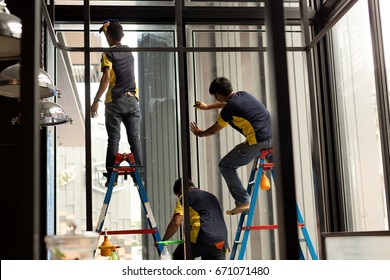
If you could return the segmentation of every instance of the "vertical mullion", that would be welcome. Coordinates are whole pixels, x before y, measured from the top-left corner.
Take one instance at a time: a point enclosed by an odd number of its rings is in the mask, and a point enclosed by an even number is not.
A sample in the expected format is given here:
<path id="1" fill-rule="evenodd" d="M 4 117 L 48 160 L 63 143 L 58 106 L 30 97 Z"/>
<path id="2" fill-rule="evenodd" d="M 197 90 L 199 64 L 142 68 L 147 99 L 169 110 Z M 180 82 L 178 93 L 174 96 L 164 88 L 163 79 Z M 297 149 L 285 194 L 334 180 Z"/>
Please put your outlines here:
<path id="1" fill-rule="evenodd" d="M 272 114 L 272 124 L 276 185 L 281 186 L 276 189 L 279 242 L 280 258 L 296 260 L 299 259 L 299 249 L 297 225 L 295 182 L 292 139 L 289 93 L 287 61 L 286 56 L 286 49 L 283 0 L 265 0 L 265 17 L 268 49 Z"/>

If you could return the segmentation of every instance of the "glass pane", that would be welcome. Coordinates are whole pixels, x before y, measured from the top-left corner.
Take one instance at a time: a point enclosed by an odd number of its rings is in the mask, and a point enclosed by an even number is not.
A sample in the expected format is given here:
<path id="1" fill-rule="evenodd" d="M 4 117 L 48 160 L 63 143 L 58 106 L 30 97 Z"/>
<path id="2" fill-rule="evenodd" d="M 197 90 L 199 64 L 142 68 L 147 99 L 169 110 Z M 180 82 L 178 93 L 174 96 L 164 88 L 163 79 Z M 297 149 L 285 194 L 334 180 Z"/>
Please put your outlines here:
<path id="1" fill-rule="evenodd" d="M 208 6 L 229 7 L 264 7 L 264 1 L 255 0 L 239 1 L 219 0 L 210 1 L 200 0 L 185 0 L 185 6 Z"/>
<path id="2" fill-rule="evenodd" d="M 142 118 L 141 137 L 145 170 L 145 186 L 150 206 L 159 229 L 163 234 L 166 226 L 171 219 L 176 199 L 171 189 L 178 175 L 178 126 L 176 102 L 175 55 L 170 52 L 133 52 L 135 60 L 135 73 Z M 85 104 L 85 96 L 84 57 L 82 53 L 61 51 L 57 56 L 58 87 L 62 89 L 63 94 L 59 101 L 73 119 L 73 125 L 66 127 L 59 127 L 57 138 L 57 172 L 59 180 L 57 187 L 57 213 L 58 233 L 64 233 L 67 220 L 74 220 L 81 228 L 85 229 L 85 145 L 85 107 L 91 105 L 92 100 Z M 103 231 L 106 227 L 108 231 L 149 229 L 139 194 L 130 177 L 120 176 L 112 196 L 104 223 Z M 104 172 L 107 141 L 104 112 L 105 106 L 101 103 L 98 113 L 98 118 L 91 119 L 92 143 L 92 207 L 94 228 L 102 209 L 103 201 L 106 193 Z M 159 27 L 157 32 L 153 27 L 130 26 L 124 25 L 125 33 L 122 43 L 132 47 L 174 47 L 174 32 L 163 26 Z M 159 259 L 152 235 L 132 234 L 109 235 L 112 244 L 120 246 L 119 253 L 121 259 Z M 95 95 L 101 78 L 100 63 L 101 53 L 91 53 L 91 100 Z M 58 33 L 69 45 L 75 44 L 80 37 L 78 32 L 67 31 Z M 123 124 L 119 146 L 119 153 L 131 153 Z M 105 37 L 93 32 L 90 45 L 97 47 L 108 47 Z M 71 174 L 73 179 L 65 182 L 61 179 Z M 97 254 L 97 258 L 106 258 Z"/>
<path id="3" fill-rule="evenodd" d="M 344 203 L 347 219 L 347 227 L 349 231 L 363 231 L 384 230 L 388 228 L 384 183 L 382 158 L 380 146 L 380 132 L 378 122 L 377 102 L 375 86 L 370 29 L 367 1 L 359 1 L 353 7 L 332 30 L 336 87 L 339 136 L 342 166 Z"/>
<path id="4" fill-rule="evenodd" d="M 229 0 L 216 0 L 212 1 L 202 0 L 185 0 L 185 6 L 209 6 L 230 7 L 264 7 L 265 3 L 264 2 L 266 1 L 262 0 L 245 0 L 241 1 Z M 287 7 L 299 7 L 299 0 L 284 0 L 284 6 Z"/>
<path id="5" fill-rule="evenodd" d="M 258 47 L 263 48 L 267 47 L 266 34 L 265 26 L 244 26 L 228 25 L 218 26 L 194 25 L 189 29 L 190 35 L 189 41 L 193 44 L 190 46 L 203 47 Z M 302 47 L 302 39 L 300 26 L 286 26 L 286 47 Z"/>
<path id="6" fill-rule="evenodd" d="M 135 0 L 126 0 L 122 1 L 114 0 L 91 0 L 90 2 L 90 6 L 150 6 L 173 6 L 174 4 L 174 0 L 143 0 L 139 1 Z M 55 5 L 84 5 L 84 1 L 82 0 L 55 0 Z"/>
<path id="7" fill-rule="evenodd" d="M 390 235 L 376 235 L 373 232 L 372 235 L 362 236 L 355 235 L 353 236 L 335 236 L 325 238 L 326 258 L 328 260 L 390 260 Z"/>
<path id="8" fill-rule="evenodd" d="M 86 230 L 85 219 L 85 212 L 86 208 L 85 197 L 85 145 L 84 112 L 81 111 L 80 104 L 83 104 L 84 95 L 78 96 L 77 89 L 73 87 L 70 76 L 64 74 L 69 65 L 69 57 L 65 56 L 58 52 L 57 59 L 57 70 L 59 74 L 57 77 L 57 85 L 61 92 L 61 98 L 58 98 L 57 103 L 62 106 L 67 113 L 73 120 L 73 124 L 58 126 L 56 130 L 56 170 L 57 174 L 56 201 L 56 226 L 57 234 L 66 234 L 68 222 L 75 222 L 79 230 Z M 74 53 L 74 56 L 83 57 L 83 53 Z"/>
<path id="9" fill-rule="evenodd" d="M 385 61 L 387 77 L 388 87 L 388 91 L 390 94 L 390 19 L 386 13 L 386 11 L 389 11 L 390 7 L 390 1 L 380 0 L 381 21 L 382 21 L 383 43 L 384 47 Z"/>
<path id="10" fill-rule="evenodd" d="M 192 42 L 190 46 L 203 47 L 264 47 L 266 38 L 265 33 L 265 28 L 256 26 L 249 26 L 245 27 L 241 26 L 195 26 L 191 26 L 190 31 L 191 31 L 189 40 Z"/>
<path id="11" fill-rule="evenodd" d="M 264 50 L 256 52 L 197 52 L 188 54 L 189 66 L 188 82 L 189 86 L 189 105 L 191 109 L 196 100 L 201 100 L 207 103 L 215 102 L 214 97 L 209 94 L 209 84 L 216 76 L 227 76 L 232 82 L 234 91 L 245 90 L 251 93 L 270 109 L 270 92 L 268 85 L 268 62 L 267 54 Z M 294 154 L 297 173 L 297 199 L 313 242 L 316 244 L 316 224 L 310 149 L 310 130 L 308 126 L 310 119 L 305 61 L 305 53 L 289 53 L 288 58 L 292 104 L 294 140 Z M 220 159 L 235 146 L 243 142 L 243 137 L 229 126 L 213 136 L 197 138 L 191 134 L 190 138 L 191 144 L 192 174 L 196 174 L 196 184 L 218 196 L 225 211 L 235 206 L 224 179 L 221 175 L 218 166 Z M 187 35 L 189 39 L 188 46 L 199 47 L 265 47 L 265 31 L 263 26 L 189 26 Z M 245 259 L 278 259 L 277 231 L 271 230 L 251 231 L 250 242 L 247 246 Z M 253 225 L 264 225 L 277 224 L 276 216 L 275 187 L 273 186 L 269 192 L 260 192 L 257 204 Z M 205 111 L 193 110 L 190 114 L 190 121 L 196 121 L 201 129 L 205 129 L 214 123 L 218 112 L 214 110 Z M 229 240 L 233 241 L 237 230 L 238 218 L 227 216 L 226 220 L 229 234 Z M 244 186 L 247 186 L 252 163 L 237 170 Z M 287 43 L 291 46 L 295 46 L 301 42 L 297 32 L 288 32 Z M 293 26 L 288 30 L 294 30 Z"/>
<path id="12" fill-rule="evenodd" d="M 90 6 L 155 6 L 175 6 L 175 0 L 126 0 L 122 1 L 114 0 L 90 0 Z M 264 0 L 246 0 L 242 1 L 230 0 L 216 0 L 212 1 L 202 0 L 185 0 L 185 6 L 209 6 L 242 7 L 264 7 Z M 55 0 L 55 5 L 84 5 L 84 0 Z M 299 7 L 299 0 L 284 0 L 284 7 Z M 307 2 L 310 3 L 310 1 Z"/>
<path id="13" fill-rule="evenodd" d="M 61 44 L 69 48 L 84 47 L 84 33 L 82 25 L 74 24 L 56 24 L 55 27 L 58 40 Z M 145 31 L 146 32 L 152 28 L 147 25 L 137 25 L 136 29 L 135 27 L 129 24 L 121 24 L 128 35 L 123 38 L 123 42 L 132 47 L 137 47 L 137 42 L 132 40 L 141 34 Z M 90 28 L 90 47 L 109 47 L 106 41 L 103 33 L 99 33 L 99 29 L 101 28 L 102 24 L 92 24 Z M 160 34 L 159 36 L 170 38 L 171 42 L 174 35 L 171 27 L 162 25 L 159 29 L 158 33 Z M 100 61 L 100 53 L 93 53 L 92 56 L 98 56 L 98 61 Z"/>

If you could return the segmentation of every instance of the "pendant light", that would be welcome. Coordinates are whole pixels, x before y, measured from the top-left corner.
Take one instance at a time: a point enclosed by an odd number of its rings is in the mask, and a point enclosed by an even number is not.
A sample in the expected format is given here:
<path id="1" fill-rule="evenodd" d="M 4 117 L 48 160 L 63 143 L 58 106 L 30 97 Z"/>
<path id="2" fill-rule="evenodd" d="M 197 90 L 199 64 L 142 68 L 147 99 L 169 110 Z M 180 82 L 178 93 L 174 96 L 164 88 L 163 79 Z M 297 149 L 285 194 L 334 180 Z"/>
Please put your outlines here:
<path id="1" fill-rule="evenodd" d="M 2 96 L 14 98 L 20 98 L 20 86 L 21 82 L 20 77 L 20 71 L 21 67 L 20 62 L 16 64 L 11 66 L 3 70 L 0 74 L 0 95 Z M 50 77 L 47 72 L 40 68 L 38 75 L 38 84 L 39 88 L 40 98 L 47 98 L 59 95 L 60 93 Z"/>
<path id="2" fill-rule="evenodd" d="M 4 0 L 0 0 L 0 60 L 4 60 L 19 59 L 21 54 L 21 45 L 22 29 L 21 20 L 17 17 L 11 14 L 6 7 Z M 20 62 L 3 70 L 0 74 L 0 96 L 3 96 L 20 100 L 21 95 L 20 90 L 21 81 L 20 76 L 21 67 Z M 67 116 L 63 108 L 58 103 L 40 100 L 40 122 L 41 126 L 52 126 L 72 122 L 71 118 Z M 49 74 L 40 67 L 38 74 L 38 82 L 40 99 L 44 99 L 60 95 L 60 92 L 53 82 Z M 22 121 L 22 113 L 11 119 L 11 125 L 19 125 Z"/>
<path id="3" fill-rule="evenodd" d="M 69 123 L 72 124 L 73 120 L 68 116 L 66 114 L 63 108 L 58 104 L 53 102 L 45 101 L 40 101 L 40 125 L 43 126 L 53 126 L 61 124 Z M 17 116 L 12 118 L 11 121 L 11 125 L 20 125 L 22 122 L 22 114 L 18 114 Z"/>
<path id="4" fill-rule="evenodd" d="M 40 105 L 40 122 L 41 126 L 50 126 L 62 124 L 70 122 L 71 123 L 72 123 L 72 119 L 66 115 L 65 111 L 64 110 L 59 104 L 52 102 L 47 101 L 45 102 L 41 102 Z"/>
<path id="5" fill-rule="evenodd" d="M 0 60 L 7 60 L 16 59 L 20 58 L 21 48 L 22 26 L 21 21 L 17 16 L 12 15 L 6 7 L 6 3 L 4 3 L 4 0 L 0 0 L 0 43 L 1 41 L 0 48 Z"/>

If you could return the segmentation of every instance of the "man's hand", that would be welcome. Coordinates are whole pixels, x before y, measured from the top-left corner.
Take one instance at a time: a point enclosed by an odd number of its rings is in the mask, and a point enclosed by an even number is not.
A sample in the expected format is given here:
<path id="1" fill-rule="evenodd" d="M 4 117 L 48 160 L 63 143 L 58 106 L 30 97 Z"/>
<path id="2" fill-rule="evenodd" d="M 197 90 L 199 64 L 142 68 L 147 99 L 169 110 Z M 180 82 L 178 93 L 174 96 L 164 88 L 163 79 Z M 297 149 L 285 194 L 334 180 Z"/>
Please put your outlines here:
<path id="1" fill-rule="evenodd" d="M 190 125 L 190 129 L 193 133 L 195 135 L 199 137 L 205 137 L 213 135 L 220 131 L 222 128 L 223 130 L 223 126 L 219 125 L 218 122 L 216 122 L 211 126 L 205 130 L 201 130 L 197 125 L 195 122 L 191 122 Z"/>
<path id="2" fill-rule="evenodd" d="M 97 110 L 98 112 L 99 102 L 93 102 L 90 109 L 90 113 L 92 118 L 96 118 L 98 115 Z"/>
<path id="3" fill-rule="evenodd" d="M 193 106 L 194 108 L 202 110 L 207 110 L 208 108 L 208 104 L 205 103 L 201 101 L 196 101 L 196 102 Z"/>
<path id="4" fill-rule="evenodd" d="M 107 29 L 110 24 L 110 22 L 111 21 L 107 20 L 105 22 L 104 20 L 103 26 L 100 28 L 99 33 L 103 32 L 106 36 Z"/>
<path id="5" fill-rule="evenodd" d="M 199 137 L 200 137 L 200 133 L 204 131 L 200 129 L 199 128 L 195 122 L 191 122 L 190 125 L 190 129 L 194 135 L 198 136 Z"/>

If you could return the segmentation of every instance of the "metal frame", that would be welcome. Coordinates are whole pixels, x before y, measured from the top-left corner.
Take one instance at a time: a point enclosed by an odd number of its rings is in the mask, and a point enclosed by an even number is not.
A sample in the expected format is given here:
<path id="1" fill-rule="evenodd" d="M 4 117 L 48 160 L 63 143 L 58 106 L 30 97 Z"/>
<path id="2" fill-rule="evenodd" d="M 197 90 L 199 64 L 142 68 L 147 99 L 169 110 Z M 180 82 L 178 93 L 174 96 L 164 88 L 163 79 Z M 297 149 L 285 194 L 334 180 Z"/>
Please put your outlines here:
<path id="1" fill-rule="evenodd" d="M 189 48 L 185 46 L 185 34 L 184 27 L 186 23 L 191 22 L 198 18 L 215 23 L 231 22 L 231 17 L 241 24 L 257 23 L 264 24 L 264 20 L 259 17 L 258 12 L 253 14 L 253 8 L 249 9 L 244 8 L 240 13 L 236 8 L 223 8 L 224 13 L 216 13 L 216 9 L 204 8 L 191 9 L 191 16 L 184 15 L 188 8 L 184 8 L 184 0 L 175 2 L 175 16 L 177 40 L 177 48 L 132 48 L 128 51 L 160 51 L 177 52 L 179 81 L 181 132 L 182 177 L 184 183 L 190 176 L 189 140 L 188 117 L 188 106 L 186 76 L 186 52 L 213 51 L 259 51 L 259 48 Z M 283 91 L 282 95 L 278 98 L 284 102 L 275 101 L 274 103 L 283 105 L 281 110 L 274 108 L 274 112 L 282 112 L 279 117 L 281 126 L 273 129 L 283 134 L 283 139 L 292 138 L 288 135 L 290 129 L 288 125 L 290 116 L 288 108 L 290 104 L 284 95 L 288 96 L 286 49 L 284 35 L 284 21 L 279 20 L 284 17 L 283 0 L 275 4 L 275 0 L 267 5 L 273 9 L 261 9 L 266 18 L 273 22 L 269 26 L 271 37 L 271 56 L 270 63 L 276 67 L 274 74 L 278 81 L 286 81 L 282 83 L 277 83 L 276 93 Z M 295 194 L 292 157 L 292 146 L 289 146 L 289 153 L 286 149 L 281 154 L 276 153 L 276 158 L 287 164 L 281 167 L 281 178 L 289 178 L 288 183 L 290 190 L 288 194 L 284 194 L 283 189 L 279 190 L 280 203 L 286 207 L 291 206 L 291 210 L 278 211 L 278 219 L 282 232 L 286 225 L 289 235 L 279 234 L 281 244 L 287 244 L 281 247 L 286 252 L 281 254 L 284 259 L 299 259 L 299 253 L 296 245 L 298 238 L 296 227 L 296 219 L 293 214 L 290 218 L 288 213 L 294 213 L 295 205 Z M 85 73 L 86 81 L 89 81 L 90 69 L 89 56 L 91 52 L 108 50 L 108 48 L 90 48 L 89 43 L 89 27 L 91 23 L 90 5 L 88 0 L 84 0 L 84 34 L 85 46 L 80 48 L 71 48 L 60 44 L 56 39 L 55 33 L 46 7 L 42 4 L 42 11 L 49 29 L 49 33 L 56 47 L 68 51 L 83 51 L 85 55 Z M 86 166 L 87 178 L 86 182 L 87 188 L 87 229 L 92 230 L 92 211 L 90 206 L 92 197 L 92 183 L 89 175 L 92 173 L 90 160 L 91 154 L 91 132 L 89 114 L 89 109 L 86 109 Z M 190 229 L 188 211 L 185 211 L 184 228 L 185 239 L 189 240 Z M 190 243 L 186 243 L 186 259 L 192 259 Z M 183 188 L 184 206 L 189 204 L 187 188 Z M 90 83 L 86 82 L 86 94 L 85 99 L 87 103 L 90 98 Z M 289 12 L 299 18 L 299 11 L 292 7 Z M 305 47 L 288 48 L 292 51 L 303 51 Z M 277 151 L 282 148 L 280 144 L 276 144 Z M 215 14 L 223 16 L 215 18 Z M 264 52 L 268 48 L 262 48 Z M 291 217 L 291 222 L 288 221 Z M 286 216 L 287 222 L 284 218 Z"/>
<path id="2" fill-rule="evenodd" d="M 313 123 L 314 147 L 313 155 L 318 165 L 316 171 L 318 189 L 319 219 L 321 231 L 331 231 L 343 229 L 341 205 L 332 205 L 331 202 L 340 200 L 340 195 L 337 189 L 341 183 L 332 177 L 335 171 L 326 166 L 335 166 L 338 160 L 331 155 L 337 147 L 337 142 L 332 134 L 334 131 L 330 127 L 335 112 L 329 110 L 332 104 L 324 92 L 332 92 L 332 79 L 329 75 L 327 36 L 328 31 L 358 0 L 327 1 L 317 14 L 312 8 L 305 9 L 307 0 L 301 0 L 300 9 L 290 8 L 282 8 L 281 1 L 264 1 L 275 6 L 266 8 L 254 7 L 184 7 L 183 0 L 175 2 L 175 7 L 114 7 L 90 6 L 88 0 L 84 0 L 84 6 L 54 6 L 54 1 L 50 0 L 50 16 L 45 1 L 36 1 L 20 0 L 20 7 L 31 12 L 21 14 L 24 34 L 22 41 L 23 80 L 22 89 L 22 111 L 25 121 L 21 130 L 24 136 L 18 143 L 8 143 L 9 146 L 21 146 L 20 154 L 30 167 L 24 171 L 23 178 L 16 178 L 17 184 L 24 191 L 22 199 L 12 208 L 18 207 L 18 213 L 12 226 L 17 229 L 18 235 L 7 240 L 10 246 L 4 249 L 10 259 L 45 259 L 43 238 L 45 231 L 42 221 L 45 214 L 40 202 L 44 199 L 41 181 L 42 177 L 40 155 L 44 152 L 40 147 L 39 122 L 36 118 L 38 107 L 37 85 L 35 80 L 36 72 L 39 67 L 39 41 L 34 34 L 40 34 L 40 18 L 42 13 L 45 18 L 48 32 L 57 48 L 67 51 L 79 51 L 87 53 L 105 51 L 105 48 L 92 48 L 88 45 L 82 48 L 69 48 L 58 43 L 50 21 L 83 23 L 86 30 L 84 40 L 89 43 L 89 27 L 92 22 L 100 22 L 109 14 L 115 13 L 123 21 L 142 23 L 170 23 L 176 25 L 178 46 L 174 48 L 134 48 L 129 51 L 145 51 L 174 52 L 178 53 L 180 108 L 181 119 L 186 120 L 188 113 L 185 94 L 187 86 L 186 81 L 185 52 L 234 51 L 264 51 L 268 49 L 250 48 L 190 48 L 185 46 L 184 26 L 191 23 L 230 24 L 264 24 L 264 18 L 271 19 L 284 13 L 287 24 L 299 24 L 303 26 L 304 35 L 308 36 L 308 24 L 316 27 L 316 36 L 311 40 L 305 37 L 305 46 L 298 48 L 285 48 L 276 46 L 275 53 L 283 56 L 286 51 L 307 51 L 308 63 L 311 55 L 316 67 L 310 75 L 310 64 L 309 73 L 311 79 L 317 78 L 319 85 L 309 84 L 313 99 L 311 106 L 313 112 L 317 112 L 318 119 Z M 390 146 L 389 94 L 387 89 L 380 24 L 378 0 L 367 0 L 369 4 L 374 54 L 376 84 L 378 91 L 378 105 L 381 130 L 386 193 L 388 200 L 390 192 Z M 181 133 L 186 136 L 182 139 L 182 173 L 184 179 L 189 177 L 189 157 L 186 151 L 189 144 L 188 129 L 184 120 L 181 125 Z M 91 183 L 88 177 L 92 169 L 88 165 L 90 150 L 90 125 L 87 118 L 86 150 L 87 156 L 87 199 L 91 200 Z M 281 39 L 277 34 L 281 30 L 276 21 L 269 30 L 272 34 L 274 43 Z M 296 251 L 281 251 L 281 258 L 295 258 Z M 281 158 L 287 165 L 282 169 L 283 176 L 289 176 L 284 169 L 293 166 L 288 158 Z M 281 66 L 276 63 L 278 59 L 275 55 L 270 61 L 285 73 L 284 60 Z M 87 208 L 87 227 L 92 228 L 92 215 Z M 279 108 L 277 118 L 288 119 L 288 114 Z M 282 236 L 282 247 L 292 246 L 286 236 Z M 85 78 L 89 80 L 89 61 L 86 57 Z M 20 189 L 6 190 L 10 196 L 20 194 Z M 90 84 L 86 83 L 86 100 L 89 100 Z M 279 211 L 278 215 L 286 215 L 286 207 Z M 277 98 L 280 98 L 285 88 L 277 91 Z M 316 0 L 316 4 L 319 8 L 323 1 Z M 319 143 L 328 143 L 329 138 L 332 143 L 327 146 Z M 289 144 L 287 155 L 293 148 Z M 286 226 L 289 227 L 288 217 L 286 216 Z M 330 190 L 321 189 L 326 185 Z M 294 217 L 292 225 L 296 226 Z M 3 207 L 12 206 L 6 203 Z M 280 193 L 282 199 L 285 193 Z"/>
<path id="3" fill-rule="evenodd" d="M 388 228 L 390 228 L 390 160 L 390 103 L 389 105 L 390 99 L 388 89 L 384 51 L 379 4 L 379 0 L 370 0 L 368 3 L 372 41 L 373 55 L 374 57 L 375 81 L 377 92 L 377 102 L 381 135 L 381 151 L 382 149 L 385 188 L 385 192 L 387 204 Z"/>
<path id="4" fill-rule="evenodd" d="M 353 0 L 331 1 L 327 1 L 328 5 L 321 8 L 318 13 L 316 20 L 320 30 L 317 34 L 318 39 L 315 39 L 311 42 L 317 41 L 317 62 L 321 63 L 317 71 L 318 79 L 321 84 L 318 88 L 318 100 L 323 104 L 318 108 L 323 110 L 323 117 L 321 121 L 322 125 L 321 129 L 325 146 L 321 147 L 323 156 L 323 172 L 324 187 L 321 194 L 323 206 L 320 212 L 324 214 L 323 227 L 322 232 L 334 232 L 347 230 L 346 219 L 346 212 L 342 190 L 343 183 L 342 179 L 343 175 L 341 167 L 340 146 L 338 139 L 338 126 L 336 120 L 338 115 L 336 103 L 334 99 L 335 87 L 335 83 L 332 70 L 333 66 L 330 57 L 332 56 L 331 37 L 328 32 L 358 1 Z M 379 0 L 367 0 L 368 2 L 374 65 L 377 94 L 378 115 L 381 133 L 381 139 L 382 159 L 384 167 L 384 177 L 386 197 L 388 202 L 390 195 L 390 146 L 390 121 L 388 113 L 389 111 L 389 96 L 386 78 L 386 72 L 380 17 Z M 387 203 L 387 212 L 389 217 L 390 211 L 390 205 Z"/>

